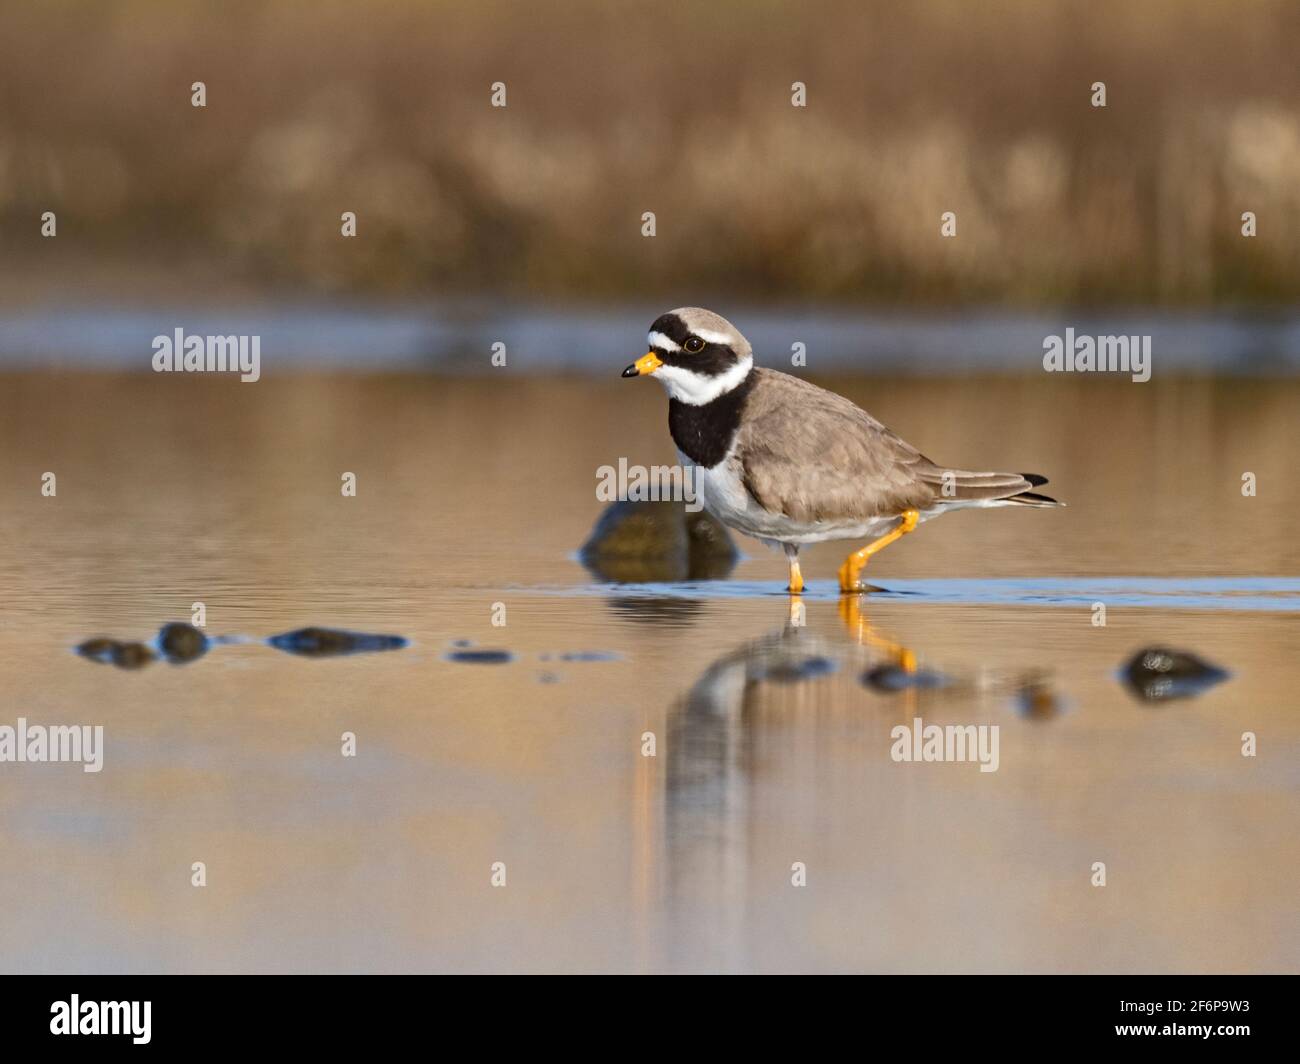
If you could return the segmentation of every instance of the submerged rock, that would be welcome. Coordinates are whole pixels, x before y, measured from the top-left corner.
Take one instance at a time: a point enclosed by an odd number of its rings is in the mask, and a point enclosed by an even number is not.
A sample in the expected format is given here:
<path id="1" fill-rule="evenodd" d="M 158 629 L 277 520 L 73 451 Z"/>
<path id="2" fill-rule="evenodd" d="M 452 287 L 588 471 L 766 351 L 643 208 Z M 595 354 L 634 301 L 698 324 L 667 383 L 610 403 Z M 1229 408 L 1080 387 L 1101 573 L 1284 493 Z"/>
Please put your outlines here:
<path id="1" fill-rule="evenodd" d="M 104 637 L 97 637 L 84 641 L 75 648 L 77 654 L 100 663 L 111 663 L 113 650 L 118 645 L 117 641 Z"/>
<path id="2" fill-rule="evenodd" d="M 509 651 L 501 650 L 457 650 L 446 655 L 446 660 L 459 663 L 494 664 L 504 664 L 513 660 L 513 656 Z"/>
<path id="3" fill-rule="evenodd" d="M 205 654 L 209 647 L 209 640 L 206 634 L 191 625 L 180 622 L 167 623 L 160 629 L 157 642 L 160 650 L 167 661 L 173 664 L 182 664 L 192 662 Z"/>
<path id="4" fill-rule="evenodd" d="M 599 579 L 617 583 L 629 583 L 719 579 L 728 576 L 739 555 L 726 527 L 705 511 L 688 512 L 684 502 L 625 501 L 611 503 L 602 514 L 587 541 L 579 548 L 580 561 Z"/>
<path id="5" fill-rule="evenodd" d="M 862 685 L 882 693 L 894 693 L 909 689 L 937 689 L 948 685 L 948 679 L 940 673 L 924 670 L 908 670 L 896 664 L 884 664 L 865 671 L 860 678 Z"/>
<path id="6" fill-rule="evenodd" d="M 1159 647 L 1140 649 L 1124 666 L 1122 676 L 1131 691 L 1145 701 L 1164 701 L 1195 696 L 1229 678 L 1228 672 L 1205 661 L 1192 653 Z"/>
<path id="7" fill-rule="evenodd" d="M 317 627 L 307 627 L 271 637 L 267 641 L 269 645 L 286 652 L 304 656 L 321 657 L 399 649 L 406 647 L 408 643 L 406 638 L 394 635 L 361 633 Z"/>
<path id="8" fill-rule="evenodd" d="M 307 656 L 319 657 L 397 649 L 408 646 L 408 640 L 402 636 L 353 632 L 316 627 L 307 627 L 266 639 L 268 645 L 287 652 Z M 204 656 L 215 643 L 253 642 L 245 637 L 227 636 L 213 639 L 193 626 L 180 621 L 162 625 L 156 640 L 158 651 L 171 664 L 185 664 Z M 119 641 L 106 637 L 96 637 L 83 642 L 75 648 L 76 653 L 90 660 L 127 669 L 138 669 L 156 659 L 154 650 L 144 643 Z"/>
<path id="9" fill-rule="evenodd" d="M 98 663 L 111 664 L 123 669 L 131 670 L 141 668 L 154 660 L 155 656 L 152 650 L 141 642 L 122 642 L 103 637 L 99 637 L 85 641 L 76 647 L 76 653 Z"/>
<path id="10" fill-rule="evenodd" d="M 119 668 L 128 669 L 135 669 L 140 668 L 152 662 L 156 658 L 153 652 L 147 645 L 137 642 L 115 643 L 112 653 L 112 663 Z"/>

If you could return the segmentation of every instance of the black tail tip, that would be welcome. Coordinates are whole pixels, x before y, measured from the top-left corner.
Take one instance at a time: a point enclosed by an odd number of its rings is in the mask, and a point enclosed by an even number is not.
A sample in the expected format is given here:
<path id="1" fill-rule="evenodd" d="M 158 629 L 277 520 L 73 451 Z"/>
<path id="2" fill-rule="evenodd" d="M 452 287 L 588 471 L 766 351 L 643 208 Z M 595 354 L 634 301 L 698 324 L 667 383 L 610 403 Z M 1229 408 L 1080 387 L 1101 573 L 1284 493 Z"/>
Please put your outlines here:
<path id="1" fill-rule="evenodd" d="M 1021 473 L 1020 475 L 1029 482 L 1031 486 L 1040 486 L 1048 483 L 1048 478 L 1037 474 L 1029 473 Z"/>
<path id="2" fill-rule="evenodd" d="M 1030 492 L 1022 492 L 1010 497 L 1010 501 L 1016 502 L 1028 505 L 1041 506 L 1064 506 L 1065 504 L 1054 498 L 1041 494 Z"/>

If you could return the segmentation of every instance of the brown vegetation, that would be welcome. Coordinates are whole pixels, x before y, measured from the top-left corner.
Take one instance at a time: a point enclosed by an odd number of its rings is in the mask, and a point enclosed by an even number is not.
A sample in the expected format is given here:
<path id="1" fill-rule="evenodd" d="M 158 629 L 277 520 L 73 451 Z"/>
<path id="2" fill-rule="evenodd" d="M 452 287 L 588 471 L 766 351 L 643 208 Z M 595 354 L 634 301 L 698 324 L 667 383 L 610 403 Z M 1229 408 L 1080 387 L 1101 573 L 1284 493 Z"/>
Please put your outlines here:
<path id="1" fill-rule="evenodd" d="M 301 290 L 431 295 L 457 290 L 567 299 L 722 292 L 862 301 L 1169 302 L 1294 299 L 1300 288 L 1300 6 L 1283 2 L 1049 0 L 864 2 L 512 3 L 101 2 L 56 0 L 0 8 L 0 213 L 6 270 L 21 271 L 50 251 L 39 235 L 40 211 L 58 212 L 60 253 L 72 245 L 100 263 L 197 262 L 212 275 Z M 358 212 L 360 237 L 339 236 L 341 211 Z M 957 212 L 958 238 L 939 238 L 940 212 Z M 509 107 L 489 107 L 489 85 L 507 83 Z M 190 84 L 207 82 L 208 107 L 190 107 Z M 1108 107 L 1089 106 L 1092 82 L 1106 82 Z M 808 107 L 791 107 L 791 82 L 807 83 Z M 1259 236 L 1241 237 L 1241 213 L 1257 213 Z M 644 210 L 657 212 L 658 236 L 639 235 Z"/>

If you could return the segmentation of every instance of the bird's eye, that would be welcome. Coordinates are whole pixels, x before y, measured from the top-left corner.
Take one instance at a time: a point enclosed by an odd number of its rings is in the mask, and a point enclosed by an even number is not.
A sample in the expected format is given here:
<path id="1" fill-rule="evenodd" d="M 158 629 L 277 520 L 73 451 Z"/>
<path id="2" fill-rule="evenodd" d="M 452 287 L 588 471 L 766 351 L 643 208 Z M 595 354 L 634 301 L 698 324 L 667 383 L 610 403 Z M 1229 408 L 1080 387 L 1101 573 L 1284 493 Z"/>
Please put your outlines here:
<path id="1" fill-rule="evenodd" d="M 686 340 L 684 346 L 685 350 L 691 353 L 698 353 L 703 350 L 705 344 L 703 340 L 698 337 L 692 336 Z"/>

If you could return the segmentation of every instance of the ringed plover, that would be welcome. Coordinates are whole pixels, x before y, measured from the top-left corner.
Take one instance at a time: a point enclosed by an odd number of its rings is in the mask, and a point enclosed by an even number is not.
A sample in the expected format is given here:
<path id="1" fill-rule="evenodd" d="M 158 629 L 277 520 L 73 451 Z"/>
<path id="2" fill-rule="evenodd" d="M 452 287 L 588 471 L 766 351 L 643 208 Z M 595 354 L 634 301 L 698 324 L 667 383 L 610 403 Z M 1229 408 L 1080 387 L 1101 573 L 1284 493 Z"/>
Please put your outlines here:
<path id="1" fill-rule="evenodd" d="M 871 540 L 840 566 L 839 581 L 842 592 L 862 591 L 861 573 L 869 558 L 925 521 L 954 509 L 991 506 L 1054 507 L 1062 503 L 1029 490 L 1047 482 L 1037 474 L 979 472 L 937 465 L 849 400 L 792 375 L 754 366 L 751 345 L 729 321 L 707 310 L 686 306 L 658 317 L 648 333 L 649 351 L 622 372 L 624 377 L 655 375 L 669 394 L 669 428 L 684 467 L 692 466 L 703 506 L 728 526 L 784 550 L 789 562 L 789 591 L 796 594 L 804 588 L 797 555 L 802 545 L 829 540 Z"/>

